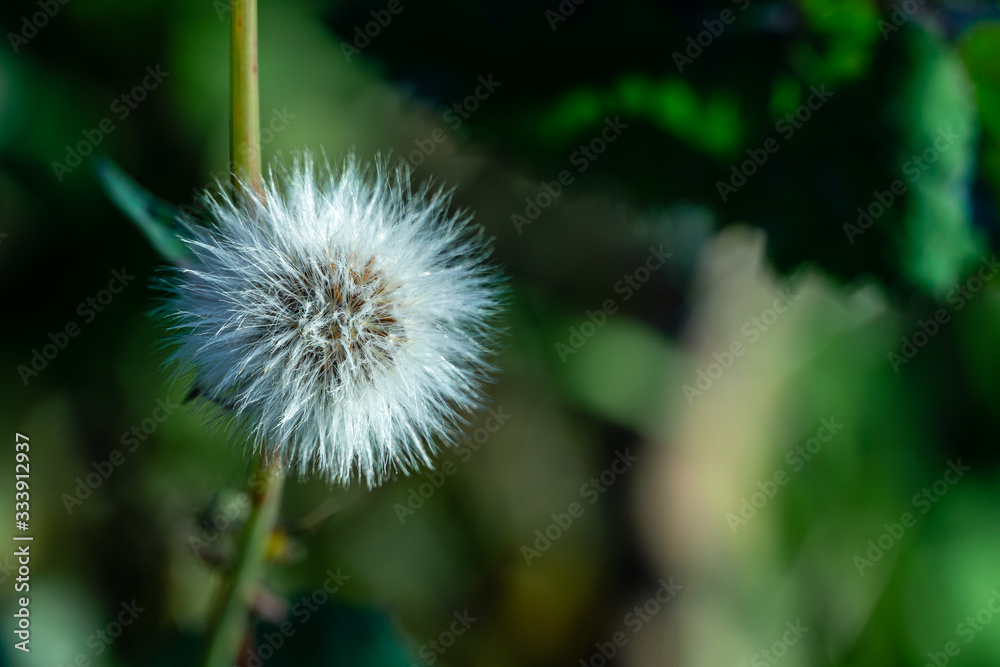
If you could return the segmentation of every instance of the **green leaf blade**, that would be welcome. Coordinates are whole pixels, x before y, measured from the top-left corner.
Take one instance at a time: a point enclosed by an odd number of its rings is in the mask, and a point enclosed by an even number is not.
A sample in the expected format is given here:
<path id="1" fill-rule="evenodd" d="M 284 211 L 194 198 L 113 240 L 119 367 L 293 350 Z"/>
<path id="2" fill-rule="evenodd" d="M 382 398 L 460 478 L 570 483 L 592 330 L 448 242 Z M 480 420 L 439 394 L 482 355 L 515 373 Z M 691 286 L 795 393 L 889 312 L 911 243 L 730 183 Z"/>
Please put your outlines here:
<path id="1" fill-rule="evenodd" d="M 158 198 L 137 183 L 115 164 L 106 158 L 100 157 L 95 160 L 93 170 L 98 181 L 109 198 L 119 209 L 122 213 L 136 224 L 160 255 L 174 263 L 180 263 L 190 258 L 189 252 L 177 233 L 177 222 L 181 216 L 179 209 L 165 201 Z"/>

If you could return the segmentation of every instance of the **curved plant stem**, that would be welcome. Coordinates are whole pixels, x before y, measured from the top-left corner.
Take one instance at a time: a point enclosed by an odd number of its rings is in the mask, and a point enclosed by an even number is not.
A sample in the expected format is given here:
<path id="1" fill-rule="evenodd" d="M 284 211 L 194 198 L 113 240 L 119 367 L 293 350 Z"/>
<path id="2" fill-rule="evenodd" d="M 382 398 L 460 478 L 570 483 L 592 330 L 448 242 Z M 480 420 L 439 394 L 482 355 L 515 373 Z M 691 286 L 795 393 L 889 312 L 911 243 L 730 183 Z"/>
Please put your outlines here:
<path id="1" fill-rule="evenodd" d="M 257 478 L 263 482 L 254 493 L 251 512 L 237 561 L 228 577 L 214 615 L 210 639 L 205 661 L 205 667 L 230 667 L 237 663 L 236 658 L 246 634 L 248 617 L 248 608 L 262 573 L 270 541 L 271 532 L 277 517 L 283 483 L 283 479 L 278 458 L 270 459 L 263 453 L 259 460 Z"/>
<path id="2" fill-rule="evenodd" d="M 246 635 L 250 604 L 264 567 L 272 530 L 277 517 L 283 483 L 279 459 L 261 453 L 255 478 L 253 504 L 236 562 L 224 581 L 218 604 L 214 612 L 204 667 L 230 667 L 236 663 L 237 656 Z M 257 13 L 256 0 L 231 0 L 231 165 L 235 184 L 242 178 L 256 194 L 261 195 L 261 161 L 257 51 Z"/>

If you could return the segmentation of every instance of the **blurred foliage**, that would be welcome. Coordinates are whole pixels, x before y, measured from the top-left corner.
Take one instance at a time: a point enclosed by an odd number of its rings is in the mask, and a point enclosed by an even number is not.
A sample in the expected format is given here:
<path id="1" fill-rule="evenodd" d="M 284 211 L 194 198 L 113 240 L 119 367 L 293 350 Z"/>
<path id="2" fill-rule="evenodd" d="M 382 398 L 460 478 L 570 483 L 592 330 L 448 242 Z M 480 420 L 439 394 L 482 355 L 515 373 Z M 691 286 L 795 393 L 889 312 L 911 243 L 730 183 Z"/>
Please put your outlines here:
<path id="1" fill-rule="evenodd" d="M 871 274 L 894 286 L 939 291 L 950 285 L 983 247 L 964 202 L 977 183 L 972 167 L 977 140 L 971 85 L 958 57 L 936 27 L 917 20 L 898 27 L 871 2 L 715 2 L 673 5 L 632 0 L 622 4 L 583 3 L 561 22 L 545 21 L 518 2 L 503 11 L 453 3 L 392 28 L 392 39 L 375 39 L 365 51 L 385 64 L 391 74 L 443 106 L 467 93 L 461 86 L 486 71 L 513 82 L 469 121 L 478 137 L 540 178 L 551 179 L 578 145 L 596 136 L 606 117 L 621 115 L 633 123 L 621 141 L 587 171 L 587 184 L 608 182 L 642 204 L 668 205 L 679 200 L 711 208 L 723 224 L 746 221 L 769 231 L 769 254 L 786 271 L 810 260 L 845 280 Z M 935 130 L 952 125 L 962 138 L 944 163 L 925 173 L 898 206 L 886 211 L 861 244 L 845 245 L 843 224 L 856 221 L 856 209 L 902 176 L 907 159 L 926 150 Z M 730 179 L 730 167 L 746 159 L 771 136 L 781 147 L 745 188 L 722 200 L 717 183 Z M 347 2 L 331 12 L 331 25 L 344 36 L 367 19 L 368 4 Z M 813 87 L 828 89 L 832 96 L 802 127 L 778 124 L 806 102 Z M 441 15 L 460 17 L 464 30 L 442 34 L 434 25 Z M 997 41 L 984 39 L 982 60 L 989 62 Z M 702 48 L 688 39 L 702 33 L 712 41 Z M 499 60 L 494 54 L 517 42 L 516 52 Z M 726 32 L 716 39 L 707 28 L 713 20 Z M 725 10 L 734 14 L 729 24 L 717 23 Z M 470 54 L 460 62 L 451 61 L 455 51 Z"/>
<path id="2" fill-rule="evenodd" d="M 992 624 L 966 641 L 959 628 L 1000 590 L 997 568 L 1000 296 L 995 282 L 970 282 L 995 249 L 1000 162 L 1000 13 L 994 3 L 919 3 L 915 15 L 872 0 L 773 2 L 409 2 L 380 26 L 387 2 L 261 2 L 260 63 L 264 152 L 269 159 L 307 145 L 337 158 L 352 148 L 364 156 L 390 151 L 449 186 L 493 237 L 512 286 L 499 382 L 489 390 L 503 424 L 490 433 L 485 412 L 460 448 L 441 452 L 437 469 L 369 491 L 290 481 L 282 510 L 283 546 L 267 580 L 267 612 L 247 649 L 255 649 L 338 567 L 351 578 L 263 664 L 526 666 L 599 663 L 600 647 L 626 632 L 617 664 L 750 665 L 798 619 L 810 630 L 781 660 L 787 665 L 922 665 L 955 640 L 962 664 L 997 664 L 1000 642 Z M 103 153 L 157 200 L 191 206 L 195 192 L 227 177 L 227 3 L 201 0 L 148 4 L 111 0 L 64 3 L 26 43 L 10 43 L 40 9 L 32 2 L 3 3 L 0 23 L 0 282 L 9 322 L 1 353 L 3 430 L 30 434 L 32 446 L 32 654 L 11 649 L 11 576 L 0 552 L 0 665 L 66 665 L 81 656 L 97 665 L 193 664 L 220 563 L 231 556 L 251 467 L 233 442 L 180 402 L 188 389 L 165 373 L 164 328 L 147 314 L 156 306 L 159 254 L 104 196 L 93 171 Z M 861 575 L 854 560 L 909 510 L 917 522 Z M 717 185 L 772 137 L 780 148 L 724 201 Z M 728 517 L 780 470 L 790 479 L 737 531 Z M 853 243 L 844 229 L 898 180 L 907 188 Z M 914 499 L 959 459 L 972 469 L 922 514 Z M 843 428 L 798 470 L 787 457 L 832 416 Z M 574 501 L 585 511 L 529 564 L 523 553 Z M 572 155 L 599 135 L 609 116 L 629 126 L 581 171 Z M 675 58 L 726 9 L 735 17 L 681 71 Z M 146 610 L 109 646 L 94 637 L 132 600 Z M 626 449 L 638 461 L 590 502 L 584 492 Z M 683 589 L 635 631 L 635 614 L 671 576 Z M 34 376 L 20 371 L 72 321 L 81 328 Z M 895 370 L 890 360 L 943 309 L 949 319 Z M 86 304 L 106 287 L 115 270 L 136 277 L 100 311 Z M 821 87 L 833 94 L 789 135 L 782 127 Z M 736 343 L 745 348 L 699 395 L 687 393 Z M 465 610 L 477 619 L 441 653 L 429 649 Z M 454 111 L 490 74 L 500 85 L 461 117 Z M 566 169 L 574 179 L 543 207 L 538 195 Z M 779 288 L 796 296 L 787 312 L 766 320 Z M 132 92 L 157 65 L 168 74 L 139 99 Z M 672 253 L 663 267 L 640 274 L 654 248 Z M 533 204 L 541 210 L 526 226 L 511 222 Z M 367 45 L 344 50 L 374 20 Z M 956 137 L 943 151 L 933 144 L 945 129 Z M 125 462 L 101 476 L 116 449 Z M 0 498 L 12 498 L 11 480 L 3 477 Z M 934 148 L 925 170 L 911 161 Z"/>

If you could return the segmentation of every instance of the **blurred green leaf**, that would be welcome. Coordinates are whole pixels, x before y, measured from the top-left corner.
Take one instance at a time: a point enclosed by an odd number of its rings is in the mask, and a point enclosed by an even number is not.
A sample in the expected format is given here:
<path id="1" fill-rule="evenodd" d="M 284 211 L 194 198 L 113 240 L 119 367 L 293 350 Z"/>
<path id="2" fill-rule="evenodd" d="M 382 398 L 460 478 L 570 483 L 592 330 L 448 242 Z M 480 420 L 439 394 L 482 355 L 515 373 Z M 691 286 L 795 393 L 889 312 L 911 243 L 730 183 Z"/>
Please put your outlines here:
<path id="1" fill-rule="evenodd" d="M 658 408 L 669 383 L 670 370 L 681 368 L 682 357 L 671 344 L 654 330 L 622 315 L 612 315 L 592 338 L 586 338 L 582 333 L 590 323 L 577 321 L 569 329 L 564 362 L 560 369 L 568 391 L 571 395 L 593 413 L 641 432 L 647 431 L 659 417 Z"/>
<path id="2" fill-rule="evenodd" d="M 188 252 L 176 234 L 176 224 L 181 215 L 177 208 L 153 195 L 133 180 L 111 161 L 105 158 L 97 158 L 93 167 L 96 177 L 110 199 L 121 211 L 137 225 L 157 251 L 166 259 L 172 262 L 179 262 L 188 257 Z"/>
<path id="3" fill-rule="evenodd" d="M 903 173 L 912 189 L 906 217 L 906 237 L 903 242 L 904 269 L 916 283 L 940 295 L 955 285 L 968 263 L 980 255 L 981 245 L 972 228 L 970 195 L 978 138 L 972 85 L 962 62 L 951 48 L 938 37 L 921 30 L 912 32 L 911 52 L 916 62 L 903 99 L 910 110 L 906 141 L 902 149 Z"/>
<path id="4" fill-rule="evenodd" d="M 964 34 L 959 45 L 960 54 L 975 88 L 975 94 L 979 113 L 978 117 L 987 140 L 983 144 L 982 168 L 986 177 L 995 188 L 1000 182 L 1000 23 L 993 22 L 977 25 Z"/>
<path id="5" fill-rule="evenodd" d="M 625 74 L 611 87 L 584 86 L 568 91 L 555 103 L 533 111 L 528 124 L 539 140 L 557 145 L 583 132 L 590 132 L 606 118 L 620 114 L 644 118 L 701 150 L 714 155 L 725 155 L 735 152 L 743 140 L 743 129 L 737 102 L 732 94 L 720 89 L 703 94 L 680 77 L 657 80 L 634 74 Z"/>
<path id="6" fill-rule="evenodd" d="M 880 35 L 878 25 L 878 10 L 875 4 L 867 0 L 799 0 L 798 4 L 810 28 L 820 40 L 803 41 L 797 45 L 793 59 L 798 65 L 804 78 L 811 81 L 822 81 L 835 86 L 840 82 L 855 80 L 867 74 L 875 51 L 874 44 Z M 820 41 L 825 47 L 817 50 L 811 42 Z"/>

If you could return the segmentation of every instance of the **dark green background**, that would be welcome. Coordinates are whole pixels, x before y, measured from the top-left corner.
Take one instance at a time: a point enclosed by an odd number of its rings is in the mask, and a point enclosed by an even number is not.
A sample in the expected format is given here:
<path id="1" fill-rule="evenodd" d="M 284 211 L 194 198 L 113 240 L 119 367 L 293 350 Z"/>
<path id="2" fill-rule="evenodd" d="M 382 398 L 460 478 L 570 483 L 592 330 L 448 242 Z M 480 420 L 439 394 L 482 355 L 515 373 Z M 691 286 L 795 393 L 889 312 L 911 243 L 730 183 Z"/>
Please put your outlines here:
<path id="1" fill-rule="evenodd" d="M 296 633 L 264 665 L 428 665 L 426 646 L 466 610 L 477 619 L 436 662 L 482 666 L 600 664 L 599 647 L 626 633 L 616 664 L 751 665 L 799 619 L 809 630 L 780 661 L 787 665 L 921 665 L 954 640 L 961 665 L 997 664 L 1000 620 L 967 638 L 960 626 L 1000 590 L 997 463 L 1000 315 L 997 284 L 956 296 L 995 249 L 1000 156 L 1000 13 L 993 2 L 875 4 L 866 0 L 679 4 L 587 0 L 553 25 L 560 4 L 404 1 L 357 55 L 344 48 L 389 3 L 260 1 L 261 116 L 267 160 L 303 149 L 411 157 L 420 146 L 434 147 L 415 173 L 454 185 L 456 205 L 470 208 L 495 241 L 511 290 L 493 405 L 510 417 L 479 449 L 440 454 L 444 483 L 412 516 L 399 513 L 427 477 L 402 478 L 374 491 L 328 489 L 318 481 L 290 481 L 281 516 L 287 540 L 267 579 L 276 621 L 285 599 Z M 206 538 L 208 562 L 229 557 L 251 468 L 240 448 L 189 407 L 178 407 L 132 452 L 121 438 L 187 390 L 164 370 L 166 331 L 152 316 L 161 261 L 139 231 L 104 196 L 91 170 L 101 152 L 159 197 L 181 205 L 226 172 L 228 155 L 228 11 L 223 1 L 69 0 L 25 42 L 10 43 L 40 9 L 36 3 L 6 2 L 0 9 L 0 270 L 6 334 L 0 353 L 2 434 L 28 433 L 32 443 L 32 654 L 12 650 L 13 581 L 0 570 L 0 658 L 17 665 L 67 665 L 81 653 L 96 664 L 192 664 L 216 578 L 191 547 L 192 536 Z M 145 610 L 101 656 L 87 640 L 133 598 Z M 909 510 L 916 520 L 882 558 L 859 574 L 855 558 Z M 843 229 L 899 179 L 907 189 L 853 244 Z M 26 385 L 18 369 L 72 321 L 81 331 Z M 735 535 L 728 517 L 780 470 L 790 478 Z M 523 549 L 575 501 L 584 512 L 529 566 Z M 724 202 L 718 183 L 771 138 L 779 148 Z M 799 470 L 785 456 L 832 416 L 844 427 Z M 351 579 L 303 623 L 293 610 L 338 567 Z M 125 459 L 71 514 L 64 499 L 115 450 Z M 639 459 L 591 504 L 580 489 L 626 450 Z M 684 588 L 635 633 L 629 614 L 672 578 Z M 889 358 L 942 308 L 948 319 L 896 373 Z M 122 269 L 136 278 L 91 320 L 79 308 Z M 923 512 L 914 499 L 958 460 L 972 469 Z M 675 58 L 726 9 L 732 18 L 680 72 Z M 735 342 L 745 349 L 702 395 L 684 394 Z M 573 178 L 528 226 L 514 222 L 564 170 Z M 660 245 L 673 256 L 638 289 L 621 287 Z M 611 118 L 627 126 L 593 162 L 578 157 Z M 459 125 L 448 110 L 474 94 L 482 76 L 500 83 Z M 780 122 L 807 104 L 814 88 L 833 93 L 789 136 Z M 168 74 L 132 109 L 117 102 L 158 66 Z M 765 329 L 758 325 L 784 281 L 798 300 Z M 943 130 L 958 137 L 923 170 L 912 165 Z M 90 136 L 101 141 L 69 174 L 54 166 Z M 13 495 L 11 474 L 0 478 L 2 508 Z"/>

